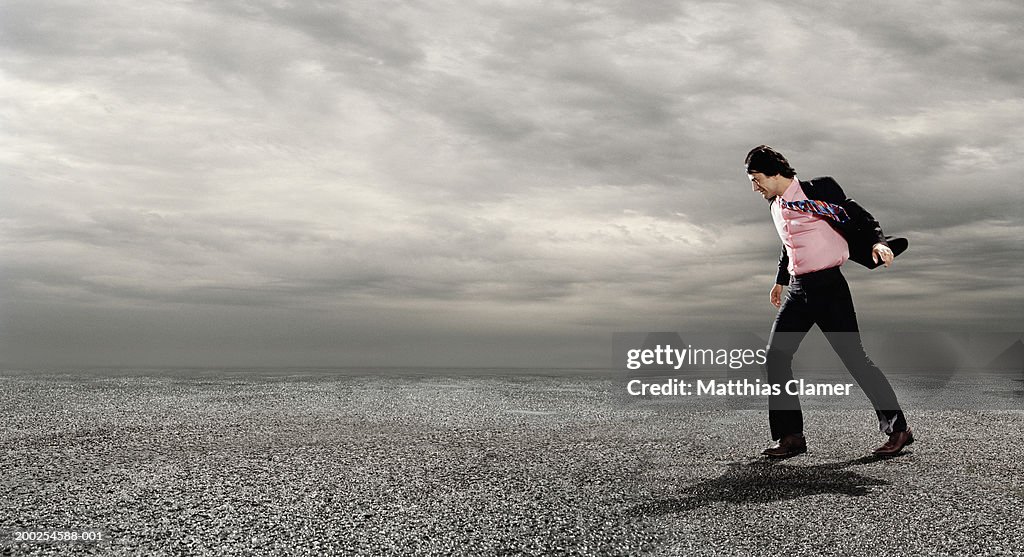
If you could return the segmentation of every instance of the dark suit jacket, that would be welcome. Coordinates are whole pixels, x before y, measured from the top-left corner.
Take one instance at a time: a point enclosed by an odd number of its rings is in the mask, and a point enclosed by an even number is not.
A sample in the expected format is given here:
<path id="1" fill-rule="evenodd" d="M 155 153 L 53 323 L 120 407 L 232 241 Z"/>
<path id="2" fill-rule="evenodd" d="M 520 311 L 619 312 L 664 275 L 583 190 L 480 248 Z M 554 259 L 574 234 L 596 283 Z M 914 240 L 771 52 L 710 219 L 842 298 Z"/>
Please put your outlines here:
<path id="1" fill-rule="evenodd" d="M 844 208 L 849 218 L 846 223 L 841 224 L 831 219 L 825 220 L 848 241 L 850 259 L 870 269 L 877 267 L 882 263 L 875 263 L 872 258 L 872 249 L 875 244 L 887 244 L 896 256 L 906 250 L 909 242 L 904 238 L 885 236 L 877 220 L 867 211 L 853 200 L 847 197 L 837 182 L 832 177 L 821 177 L 806 181 L 800 181 L 799 184 L 808 199 L 818 200 L 839 205 Z M 790 277 L 788 270 L 788 254 L 784 245 L 781 252 L 776 284 L 788 285 Z M 773 197 L 768 202 L 773 203 L 777 199 Z"/>

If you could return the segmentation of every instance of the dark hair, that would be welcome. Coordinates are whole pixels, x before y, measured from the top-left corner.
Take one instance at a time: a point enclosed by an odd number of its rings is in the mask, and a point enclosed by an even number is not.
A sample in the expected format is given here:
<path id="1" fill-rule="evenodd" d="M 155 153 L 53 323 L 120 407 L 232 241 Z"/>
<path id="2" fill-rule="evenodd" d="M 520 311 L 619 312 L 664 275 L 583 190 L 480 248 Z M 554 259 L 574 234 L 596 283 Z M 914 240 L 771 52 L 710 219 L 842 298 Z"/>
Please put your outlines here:
<path id="1" fill-rule="evenodd" d="M 784 156 L 773 148 L 767 145 L 760 145 L 750 151 L 747 155 L 745 160 L 745 164 L 747 168 L 747 173 L 760 172 L 767 176 L 781 175 L 785 178 L 791 178 L 795 177 L 796 173 Z"/>

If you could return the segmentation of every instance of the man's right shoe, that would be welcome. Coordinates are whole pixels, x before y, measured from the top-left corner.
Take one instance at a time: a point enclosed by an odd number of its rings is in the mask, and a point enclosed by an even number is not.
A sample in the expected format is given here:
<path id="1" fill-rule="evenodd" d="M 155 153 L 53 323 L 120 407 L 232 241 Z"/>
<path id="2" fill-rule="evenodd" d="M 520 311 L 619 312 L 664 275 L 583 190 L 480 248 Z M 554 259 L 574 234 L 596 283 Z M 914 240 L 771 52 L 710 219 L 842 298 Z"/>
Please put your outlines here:
<path id="1" fill-rule="evenodd" d="M 807 451 L 805 438 L 801 435 L 795 434 L 787 434 L 761 453 L 771 459 L 783 459 L 788 458 L 802 454 Z"/>
<path id="2" fill-rule="evenodd" d="M 873 451 L 874 455 L 880 457 L 892 457 L 897 455 L 907 446 L 914 442 L 913 434 L 909 426 L 907 430 L 890 434 L 887 442 Z"/>

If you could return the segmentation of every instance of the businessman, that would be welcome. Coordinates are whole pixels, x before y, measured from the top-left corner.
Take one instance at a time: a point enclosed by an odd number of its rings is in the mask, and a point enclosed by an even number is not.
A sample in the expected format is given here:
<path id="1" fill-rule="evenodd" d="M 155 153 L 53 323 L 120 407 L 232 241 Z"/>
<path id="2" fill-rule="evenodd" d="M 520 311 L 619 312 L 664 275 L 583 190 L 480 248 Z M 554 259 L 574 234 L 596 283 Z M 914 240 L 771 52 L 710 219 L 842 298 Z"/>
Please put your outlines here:
<path id="1" fill-rule="evenodd" d="M 882 431 L 889 439 L 872 453 L 881 457 L 895 456 L 915 440 L 891 385 L 865 352 L 862 345 L 850 290 L 840 268 L 848 259 L 870 268 L 892 265 L 895 256 L 907 248 L 906 239 L 885 237 L 879 224 L 870 214 L 846 195 L 834 179 L 825 177 L 804 181 L 796 180 L 796 172 L 782 154 L 765 144 L 751 150 L 744 161 L 753 191 L 769 201 L 772 218 L 783 245 L 775 283 L 770 292 L 770 302 L 779 310 L 773 325 L 765 364 L 769 383 L 782 385 L 793 379 L 792 359 L 801 341 L 812 326 L 817 325 L 874 407 Z M 782 459 L 806 453 L 802 414 L 798 397 L 781 389 L 780 394 L 769 396 L 769 421 L 773 444 L 762 453 L 769 458 Z M 783 300 L 783 291 L 786 286 L 790 289 Z"/>

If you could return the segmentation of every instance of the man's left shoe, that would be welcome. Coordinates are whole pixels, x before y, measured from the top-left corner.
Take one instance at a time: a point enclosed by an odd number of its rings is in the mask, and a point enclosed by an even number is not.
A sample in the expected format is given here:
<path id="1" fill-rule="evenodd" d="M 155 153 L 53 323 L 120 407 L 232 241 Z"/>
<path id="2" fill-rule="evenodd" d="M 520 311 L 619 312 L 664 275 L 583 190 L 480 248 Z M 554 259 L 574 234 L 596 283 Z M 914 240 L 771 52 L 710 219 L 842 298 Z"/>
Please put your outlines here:
<path id="1" fill-rule="evenodd" d="M 770 459 L 784 459 L 799 455 L 807 452 L 806 440 L 802 434 L 785 434 L 771 446 L 763 451 L 762 454 Z"/>
<path id="2" fill-rule="evenodd" d="M 881 457 L 890 457 L 898 455 L 904 448 L 914 442 L 913 434 L 910 428 L 905 431 L 891 433 L 887 442 L 873 451 L 873 455 Z"/>

